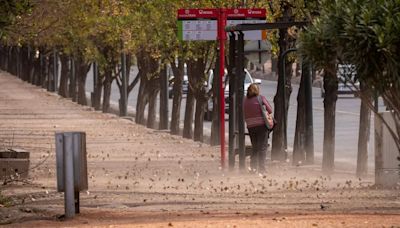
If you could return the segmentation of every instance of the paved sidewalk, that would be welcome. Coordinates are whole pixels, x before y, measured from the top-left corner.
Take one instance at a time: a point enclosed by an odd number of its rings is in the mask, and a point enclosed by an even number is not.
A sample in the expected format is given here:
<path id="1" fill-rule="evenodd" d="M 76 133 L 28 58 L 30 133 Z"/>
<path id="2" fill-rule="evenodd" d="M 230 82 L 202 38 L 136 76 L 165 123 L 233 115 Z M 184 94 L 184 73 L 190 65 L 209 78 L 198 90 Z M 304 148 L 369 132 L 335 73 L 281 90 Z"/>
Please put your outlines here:
<path id="1" fill-rule="evenodd" d="M 137 226 L 148 227 L 227 227 L 227 225 L 241 227 L 309 227 L 313 226 L 330 227 L 375 227 L 379 225 L 398 226 L 400 222 L 400 196 L 399 189 L 382 190 L 373 187 L 373 177 L 369 176 L 363 179 L 356 179 L 352 173 L 340 172 L 329 177 L 323 176 L 320 171 L 320 165 L 296 167 L 279 163 L 268 163 L 267 174 L 256 174 L 238 170 L 230 171 L 220 169 L 219 148 L 181 138 L 162 131 L 149 129 L 111 114 L 105 114 L 95 111 L 88 107 L 78 105 L 69 100 L 22 81 L 0 70 L 0 148 L 6 147 L 21 148 L 31 152 L 31 169 L 28 182 L 14 181 L 0 187 L 1 194 L 13 197 L 14 206 L 9 208 L 0 205 L 0 223 L 18 227 L 91 226 L 102 226 L 115 225 L 125 227 Z M 89 190 L 81 193 L 81 214 L 72 220 L 61 222 L 56 219 L 57 215 L 63 214 L 63 194 L 56 192 L 54 133 L 64 131 L 84 131 L 87 135 Z"/>

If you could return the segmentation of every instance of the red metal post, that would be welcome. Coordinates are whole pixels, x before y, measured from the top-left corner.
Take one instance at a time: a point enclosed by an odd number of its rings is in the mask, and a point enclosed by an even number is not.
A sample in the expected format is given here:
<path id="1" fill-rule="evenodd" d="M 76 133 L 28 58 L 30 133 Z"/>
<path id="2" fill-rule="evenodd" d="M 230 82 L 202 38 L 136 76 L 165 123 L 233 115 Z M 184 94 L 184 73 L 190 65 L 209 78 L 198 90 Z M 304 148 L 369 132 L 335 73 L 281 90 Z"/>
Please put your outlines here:
<path id="1" fill-rule="evenodd" d="M 220 53 L 219 57 L 219 64 L 220 86 L 220 129 L 221 151 L 221 166 L 224 170 L 225 166 L 225 111 L 225 103 L 224 82 L 224 78 L 225 56 L 225 50 L 224 50 L 226 38 L 225 25 L 226 27 L 226 9 L 219 9 L 218 22 L 218 36 L 217 38 L 219 42 L 219 49 Z"/>

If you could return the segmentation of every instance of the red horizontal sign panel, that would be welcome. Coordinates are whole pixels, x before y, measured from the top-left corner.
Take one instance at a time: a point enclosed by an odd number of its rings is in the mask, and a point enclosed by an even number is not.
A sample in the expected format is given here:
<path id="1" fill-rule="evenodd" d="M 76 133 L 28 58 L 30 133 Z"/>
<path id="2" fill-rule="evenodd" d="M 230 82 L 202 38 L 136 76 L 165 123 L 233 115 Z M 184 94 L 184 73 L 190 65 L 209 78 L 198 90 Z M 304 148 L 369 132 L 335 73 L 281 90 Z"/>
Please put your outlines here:
<path id="1" fill-rule="evenodd" d="M 179 9 L 178 12 L 178 19 L 217 19 L 218 17 L 219 9 L 215 9 L 211 8 L 213 9 Z M 226 13 L 227 19 L 241 19 L 250 18 L 265 19 L 266 17 L 266 9 L 259 8 L 247 9 L 243 8 L 240 8 L 236 9 L 226 9 Z"/>
<path id="2" fill-rule="evenodd" d="M 240 8 L 238 9 L 227 9 L 226 13 L 227 17 L 227 19 L 235 19 L 254 18 L 266 18 L 266 10 L 264 9 L 248 9 Z"/>
<path id="3" fill-rule="evenodd" d="M 178 12 L 178 19 L 217 19 L 218 17 L 218 9 L 179 9 Z"/>

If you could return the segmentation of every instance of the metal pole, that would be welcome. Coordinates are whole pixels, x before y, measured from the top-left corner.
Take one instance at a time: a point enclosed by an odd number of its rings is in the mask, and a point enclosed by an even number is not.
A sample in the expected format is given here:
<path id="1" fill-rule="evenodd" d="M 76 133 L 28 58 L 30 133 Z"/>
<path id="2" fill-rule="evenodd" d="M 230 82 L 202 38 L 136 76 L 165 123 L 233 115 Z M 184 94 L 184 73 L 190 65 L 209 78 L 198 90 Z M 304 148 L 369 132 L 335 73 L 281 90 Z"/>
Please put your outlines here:
<path id="1" fill-rule="evenodd" d="M 258 52 L 259 61 L 258 62 L 260 66 L 261 64 L 261 51 Z M 258 50 L 261 50 L 261 42 L 259 39 L 258 44 Z"/>
<path id="2" fill-rule="evenodd" d="M 244 36 L 243 32 L 239 32 L 238 39 L 237 61 L 236 65 L 237 69 L 236 70 L 238 79 L 237 90 L 238 88 L 237 100 L 237 104 L 238 132 L 238 139 L 239 143 L 238 147 L 239 151 L 239 168 L 244 170 L 245 166 L 245 134 L 244 130 L 245 126 L 244 121 L 243 104 L 244 92 L 244 81 L 245 77 L 244 70 Z"/>
<path id="3" fill-rule="evenodd" d="M 121 111 L 120 109 L 120 116 L 126 116 L 127 114 L 127 85 L 126 66 L 126 55 L 123 51 L 121 54 L 121 65 L 122 83 L 122 90 L 120 102 L 121 106 L 120 104 Z"/>
<path id="4" fill-rule="evenodd" d="M 80 213 L 79 204 L 79 192 L 81 180 L 81 178 L 86 178 L 80 175 L 82 175 L 83 174 L 81 169 L 82 165 L 79 163 L 82 162 L 83 164 L 84 160 L 81 157 L 81 156 L 83 152 L 83 139 L 84 135 L 79 132 L 74 132 L 72 133 L 73 137 L 73 154 L 74 160 L 73 158 L 74 174 L 74 184 L 73 182 L 74 188 L 74 197 L 75 213 Z"/>
<path id="5" fill-rule="evenodd" d="M 306 155 L 306 163 L 309 164 L 313 164 L 314 162 L 314 152 L 313 129 L 313 124 L 312 101 L 312 80 L 311 67 L 309 62 L 304 58 L 303 57 L 302 63 L 303 67 L 302 68 L 302 74 L 304 74 L 305 94 L 305 111 L 306 119 L 305 117 L 306 133 L 306 139 L 305 143 Z"/>
<path id="6" fill-rule="evenodd" d="M 220 122 L 221 120 L 220 128 L 221 150 L 221 166 L 224 170 L 225 166 L 225 112 L 224 89 L 224 82 L 225 52 L 224 45 L 226 38 L 225 28 L 226 24 L 226 10 L 224 9 L 219 9 L 218 32 L 218 36 L 220 53 L 219 62 L 220 90 Z"/>
<path id="7" fill-rule="evenodd" d="M 228 70 L 229 80 L 229 89 L 230 87 L 229 94 L 229 168 L 232 169 L 234 168 L 235 160 L 235 139 L 236 107 L 236 97 L 235 82 L 237 77 L 236 77 L 234 73 L 234 69 L 236 57 L 235 48 L 236 42 L 235 37 L 235 33 L 231 32 L 229 36 L 229 66 Z"/>
<path id="8" fill-rule="evenodd" d="M 285 152 L 286 154 L 287 146 L 287 122 L 286 103 L 286 84 L 285 65 L 285 56 L 291 52 L 297 51 L 296 47 L 285 51 L 279 56 L 280 65 L 282 69 L 279 69 L 282 71 L 283 83 L 283 89 L 282 87 L 283 93 L 283 106 L 284 122 L 283 120 L 284 127 L 283 132 L 284 130 L 284 140 Z"/>
<path id="9" fill-rule="evenodd" d="M 216 49 L 216 60 L 214 72 L 213 84 L 213 88 L 212 88 L 215 92 L 215 101 L 215 107 L 213 102 L 213 114 L 215 111 L 218 115 L 217 116 L 217 122 L 216 120 L 214 124 L 214 119 L 213 121 L 213 125 L 215 124 L 215 128 L 214 128 L 216 133 L 215 136 L 215 145 L 220 145 L 221 141 L 220 136 L 220 127 L 222 120 L 220 119 L 221 115 L 219 115 L 221 111 L 220 108 L 221 108 L 220 103 L 220 93 L 221 95 L 220 86 L 221 82 L 220 84 L 219 71 L 218 73 L 220 62 L 219 63 L 220 56 L 219 46 Z M 214 89 L 215 86 L 215 91 Z"/>
<path id="10" fill-rule="evenodd" d="M 64 185 L 65 207 L 65 217 L 67 218 L 71 218 L 75 215 L 75 211 L 74 180 L 74 172 L 73 155 L 74 157 L 73 148 L 73 134 L 71 133 L 64 133 Z"/>

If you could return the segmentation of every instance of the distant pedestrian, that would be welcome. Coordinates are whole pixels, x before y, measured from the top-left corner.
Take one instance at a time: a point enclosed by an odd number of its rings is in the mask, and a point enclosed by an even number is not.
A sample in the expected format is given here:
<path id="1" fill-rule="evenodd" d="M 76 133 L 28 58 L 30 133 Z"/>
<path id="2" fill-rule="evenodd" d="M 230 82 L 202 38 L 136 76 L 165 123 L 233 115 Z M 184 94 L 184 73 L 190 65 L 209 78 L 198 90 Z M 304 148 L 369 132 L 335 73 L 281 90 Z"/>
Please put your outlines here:
<path id="1" fill-rule="evenodd" d="M 268 139 L 270 131 L 267 127 L 262 113 L 262 109 L 260 103 L 265 106 L 265 108 L 268 113 L 272 113 L 272 109 L 270 104 L 264 96 L 260 95 L 259 88 L 257 84 L 253 83 L 248 87 L 246 99 L 245 97 L 243 106 L 244 110 L 244 116 L 247 126 L 251 141 L 252 146 L 252 150 L 250 166 L 253 171 L 256 171 L 261 173 L 265 172 L 265 167 L 266 155 L 268 144 Z"/>

